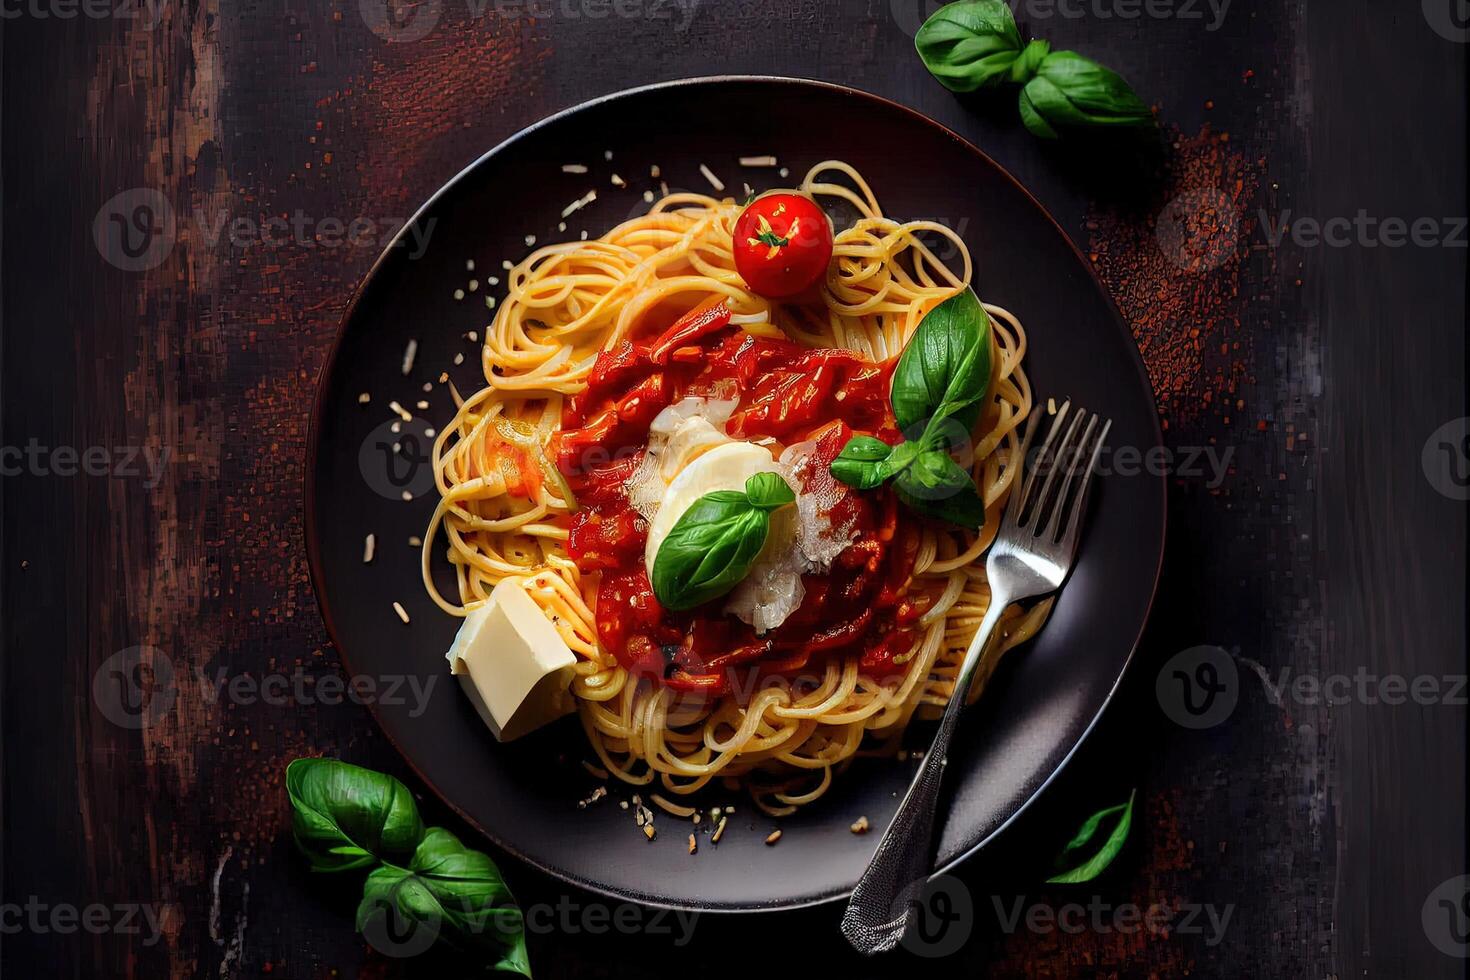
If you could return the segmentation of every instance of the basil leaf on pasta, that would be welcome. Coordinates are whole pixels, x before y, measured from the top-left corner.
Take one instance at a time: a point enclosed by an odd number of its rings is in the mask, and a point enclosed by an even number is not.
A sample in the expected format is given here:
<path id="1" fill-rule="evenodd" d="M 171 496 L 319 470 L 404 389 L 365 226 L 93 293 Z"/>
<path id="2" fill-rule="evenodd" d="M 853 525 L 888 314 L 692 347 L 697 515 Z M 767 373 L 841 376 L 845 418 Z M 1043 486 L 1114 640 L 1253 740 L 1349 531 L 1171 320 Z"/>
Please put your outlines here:
<path id="1" fill-rule="evenodd" d="M 970 474 L 942 450 L 930 450 L 919 455 L 911 466 L 895 478 L 894 487 L 901 501 L 911 510 L 921 515 L 938 519 L 972 530 L 978 530 L 985 521 L 985 506 Z"/>
<path id="2" fill-rule="evenodd" d="M 922 425 L 927 430 L 953 417 L 967 432 L 972 430 L 980 415 L 982 401 L 988 388 L 991 366 L 989 318 L 973 291 L 965 288 L 930 311 L 920 323 L 901 356 L 893 377 L 891 397 L 897 425 L 907 433 Z"/>
<path id="3" fill-rule="evenodd" d="M 692 609 L 730 592 L 746 575 L 767 541 L 770 525 L 770 512 L 795 501 L 795 494 L 777 473 L 760 473 L 748 478 L 745 491 L 716 491 L 703 495 L 684 512 L 661 544 L 653 564 L 651 582 L 655 596 L 663 607 L 675 611 Z"/>

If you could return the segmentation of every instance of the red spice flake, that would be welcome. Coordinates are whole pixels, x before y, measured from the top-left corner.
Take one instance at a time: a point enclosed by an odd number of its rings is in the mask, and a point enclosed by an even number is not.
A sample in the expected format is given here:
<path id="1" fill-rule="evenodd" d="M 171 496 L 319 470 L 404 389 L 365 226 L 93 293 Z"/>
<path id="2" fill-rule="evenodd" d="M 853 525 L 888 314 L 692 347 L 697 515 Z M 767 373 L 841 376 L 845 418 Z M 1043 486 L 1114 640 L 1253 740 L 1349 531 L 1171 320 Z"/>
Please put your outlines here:
<path id="1" fill-rule="evenodd" d="M 1235 153 L 1207 126 L 1194 135 L 1171 133 L 1165 171 L 1154 203 L 1145 211 L 1105 210 L 1088 214 L 1088 250 L 1130 327 L 1144 359 L 1166 427 L 1170 416 L 1186 423 L 1209 411 L 1217 393 L 1233 392 L 1250 368 L 1250 335 L 1242 331 L 1241 318 L 1248 298 L 1270 288 L 1268 283 L 1244 282 L 1243 261 L 1250 254 L 1248 217 L 1260 178 L 1261 165 Z"/>

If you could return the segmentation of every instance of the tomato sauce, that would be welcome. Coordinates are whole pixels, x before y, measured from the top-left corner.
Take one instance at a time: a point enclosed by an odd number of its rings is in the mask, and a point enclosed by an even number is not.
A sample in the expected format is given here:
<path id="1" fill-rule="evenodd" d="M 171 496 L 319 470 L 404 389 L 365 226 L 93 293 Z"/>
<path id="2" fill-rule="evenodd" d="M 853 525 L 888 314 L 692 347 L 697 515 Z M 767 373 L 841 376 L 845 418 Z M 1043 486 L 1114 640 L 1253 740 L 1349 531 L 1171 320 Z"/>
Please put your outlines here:
<path id="1" fill-rule="evenodd" d="M 913 626 L 928 600 L 906 594 L 917 551 L 917 534 L 899 515 L 897 500 L 889 489 L 857 492 L 835 480 L 827 469 L 855 430 L 898 441 L 887 394 L 894 362 L 874 363 L 851 351 L 805 348 L 788 341 L 754 337 L 731 325 L 724 307 L 706 307 L 691 313 L 651 344 L 626 340 L 597 356 L 586 390 L 568 401 L 551 452 L 583 505 L 572 518 L 567 551 L 583 572 L 602 574 L 596 605 L 599 641 L 626 668 L 678 690 L 722 695 L 729 692 L 736 671 L 754 668 L 759 676 L 822 672 L 827 656 L 859 654 L 864 672 L 882 677 L 897 670 L 892 661 L 913 643 Z M 642 459 L 651 422 L 662 409 L 688 395 L 730 397 L 733 389 L 740 397 L 726 430 L 735 438 L 771 437 L 784 445 L 814 438 L 816 448 L 799 474 L 803 493 L 818 493 L 830 501 L 833 527 L 854 527 L 855 541 L 835 558 L 828 573 L 804 575 L 805 599 L 783 624 L 763 635 L 721 610 L 722 599 L 690 612 L 673 613 L 657 603 L 643 563 L 648 524 L 629 504 L 625 489 Z"/>

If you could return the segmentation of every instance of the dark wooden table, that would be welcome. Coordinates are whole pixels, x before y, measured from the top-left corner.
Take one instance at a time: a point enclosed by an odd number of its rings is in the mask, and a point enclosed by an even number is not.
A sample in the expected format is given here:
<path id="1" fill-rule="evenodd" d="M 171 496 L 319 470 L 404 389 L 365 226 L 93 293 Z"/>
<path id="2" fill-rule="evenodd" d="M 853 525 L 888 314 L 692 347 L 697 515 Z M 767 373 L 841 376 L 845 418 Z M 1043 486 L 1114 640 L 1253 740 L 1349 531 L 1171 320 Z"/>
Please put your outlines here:
<path id="1" fill-rule="evenodd" d="M 974 140 L 1023 181 L 1093 258 L 1139 339 L 1180 469 L 1171 482 L 1169 551 L 1156 613 L 1123 691 L 1080 757 L 1019 825 L 957 873 L 973 904 L 952 954 L 859 961 L 839 940 L 836 909 L 683 923 L 634 911 L 608 932 L 608 905 L 501 858 L 521 904 L 540 910 L 529 950 L 539 976 L 889 976 L 902 970 L 958 976 L 1463 977 L 1451 920 L 1465 870 L 1466 601 L 1465 429 L 1433 432 L 1466 416 L 1466 27 L 1455 0 L 1231 3 L 1025 2 L 1031 31 L 1119 68 L 1160 112 L 1166 147 L 1158 165 L 1129 172 L 1027 136 L 1006 104 L 957 100 L 927 76 L 910 45 L 925 0 L 564 1 L 421 4 L 421 40 L 373 33 L 370 2 L 197 2 L 77 4 L 18 0 L 3 9 L 3 353 L 0 724 L 3 735 L 0 968 L 9 977 L 467 976 L 481 971 L 472 958 L 391 959 L 372 951 L 352 929 L 353 893 L 309 877 L 290 848 L 281 772 L 293 756 L 327 753 L 413 779 L 359 704 L 301 703 L 341 666 L 318 617 L 305 567 L 300 492 L 313 383 L 350 292 L 373 260 L 376 247 L 338 242 L 327 220 L 400 218 L 482 151 L 550 112 L 621 87 L 687 75 L 745 72 L 803 75 L 849 83 L 912 105 Z M 1118 864 L 1093 885 L 1042 886 L 1050 858 L 1083 816 L 1139 787 L 1137 830 Z M 1172 657 L 1200 644 L 1225 648 L 1238 674 L 1227 719 L 1202 730 L 1180 725 Z M 94 684 L 142 645 L 175 663 L 181 694 L 145 727 L 93 696 Z M 179 218 L 172 248 L 108 265 L 95 241 L 161 197 Z M 272 704 L 206 694 L 217 680 L 301 675 L 307 695 Z M 267 238 L 217 223 L 301 214 L 303 231 Z M 1393 705 L 1395 679 L 1435 679 L 1437 693 Z M 1392 219 L 1428 219 L 1416 244 L 1384 243 Z M 1156 908 L 1163 928 L 1130 927 L 1125 907 Z M 463 829 L 431 795 L 421 800 L 428 820 Z M 1421 467 L 1424 448 L 1461 471 Z M 1218 478 L 1186 455 L 1229 462 Z"/>

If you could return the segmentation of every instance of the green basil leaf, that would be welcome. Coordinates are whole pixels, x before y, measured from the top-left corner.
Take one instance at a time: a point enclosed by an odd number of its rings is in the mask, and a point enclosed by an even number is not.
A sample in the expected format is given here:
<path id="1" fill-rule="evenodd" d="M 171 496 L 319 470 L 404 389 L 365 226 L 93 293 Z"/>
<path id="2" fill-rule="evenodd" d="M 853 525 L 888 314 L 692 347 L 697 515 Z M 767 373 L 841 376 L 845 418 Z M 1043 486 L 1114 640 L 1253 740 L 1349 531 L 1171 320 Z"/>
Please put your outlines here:
<path id="1" fill-rule="evenodd" d="M 921 26 L 915 37 L 915 46 L 926 67 L 946 87 L 957 92 L 970 92 L 999 84 L 1006 79 L 1023 43 L 1009 7 L 1003 0 L 964 0 L 942 7 Z"/>
<path id="2" fill-rule="evenodd" d="M 985 506 L 970 474 L 956 463 L 948 454 L 938 450 L 930 450 L 917 456 L 912 465 L 895 478 L 894 487 L 901 501 L 919 515 L 946 521 L 971 530 L 978 530 L 985 522 Z"/>
<path id="3" fill-rule="evenodd" d="M 794 501 L 796 495 L 778 474 L 770 473 L 753 475 L 747 482 L 745 491 L 717 491 L 702 496 L 680 517 L 658 549 L 650 579 L 656 597 L 663 607 L 675 611 L 688 610 L 728 593 L 745 577 L 766 543 L 770 525 L 770 511 Z"/>
<path id="4" fill-rule="evenodd" d="M 858 489 L 872 489 L 880 485 L 891 475 L 885 463 L 894 451 L 893 447 L 874 437 L 858 435 L 851 438 L 829 468 L 833 477 L 843 483 Z"/>
<path id="5" fill-rule="evenodd" d="M 1099 126 L 1152 127 L 1155 123 L 1152 112 L 1120 75 L 1095 62 L 1072 51 L 1051 52 L 1041 62 L 1035 76 L 1026 82 L 1020 94 L 1020 109 L 1023 121 L 1033 133 L 1044 138 L 1056 138 L 1063 130 Z"/>
<path id="6" fill-rule="evenodd" d="M 294 759 L 286 770 L 286 787 L 293 809 L 292 827 L 295 844 L 308 859 L 314 871 L 337 872 L 373 866 L 384 860 L 408 857 L 424 836 L 424 826 L 409 789 L 393 777 L 329 758 Z"/>
<path id="7" fill-rule="evenodd" d="M 494 862 L 482 852 L 465 848 L 452 832 L 438 827 L 430 829 L 415 851 L 407 868 L 386 865 L 369 874 L 357 913 L 357 927 L 361 931 L 397 937 L 409 935 L 402 943 L 405 949 L 430 945 L 438 938 L 462 949 L 487 949 L 502 956 L 496 967 L 531 976 L 525 950 L 523 916 Z"/>
<path id="8" fill-rule="evenodd" d="M 1105 821 L 1116 815 L 1121 814 L 1109 837 L 1091 858 L 1067 871 L 1047 879 L 1048 883 L 1066 884 L 1087 882 L 1094 879 L 1106 869 L 1121 851 L 1129 835 L 1136 792 L 1134 789 L 1126 803 L 1099 811 L 1087 819 L 1058 857 L 1058 864 L 1065 864 L 1094 838 Z"/>
<path id="9" fill-rule="evenodd" d="M 795 493 L 780 475 L 772 472 L 757 473 L 747 480 L 745 488 L 746 496 L 752 505 L 767 511 L 795 502 Z"/>
<path id="10" fill-rule="evenodd" d="M 964 289 L 929 312 L 922 320 L 901 356 L 892 381 L 891 399 L 898 427 L 906 433 L 921 425 L 927 429 L 947 418 L 954 418 L 970 433 L 979 417 L 990 379 L 991 361 L 989 318 L 972 290 Z"/>

